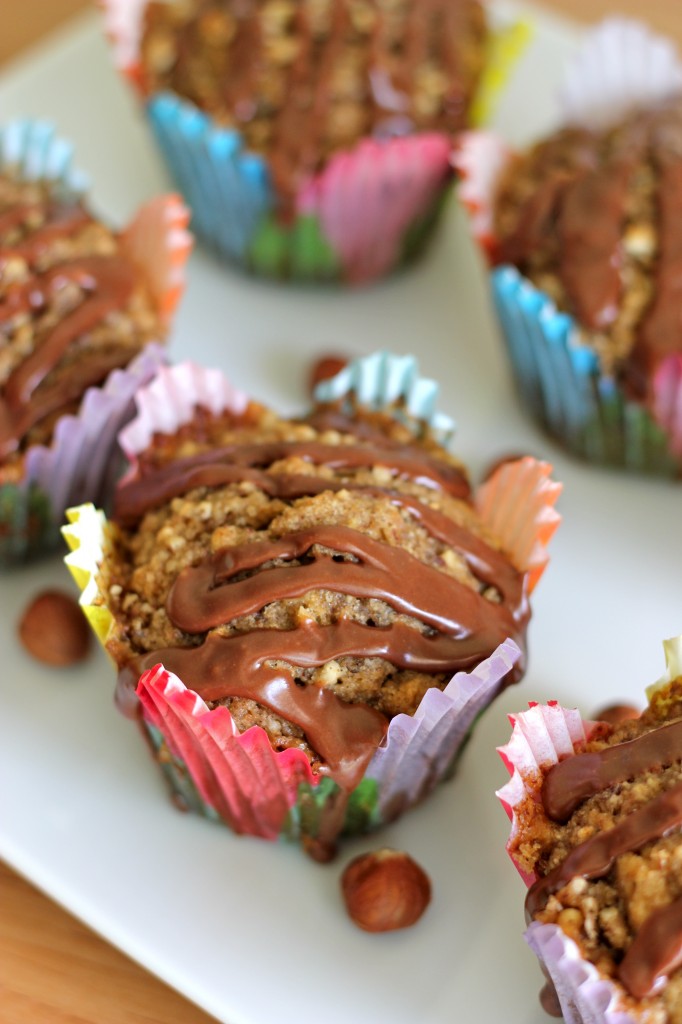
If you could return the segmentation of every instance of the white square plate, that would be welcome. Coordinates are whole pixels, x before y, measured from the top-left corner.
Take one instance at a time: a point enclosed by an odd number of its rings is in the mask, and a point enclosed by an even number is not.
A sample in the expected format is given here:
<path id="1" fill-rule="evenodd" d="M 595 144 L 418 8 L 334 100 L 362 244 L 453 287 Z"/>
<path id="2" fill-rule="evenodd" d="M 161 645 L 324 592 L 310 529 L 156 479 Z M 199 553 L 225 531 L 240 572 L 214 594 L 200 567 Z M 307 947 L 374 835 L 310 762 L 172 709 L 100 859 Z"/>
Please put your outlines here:
<path id="1" fill-rule="evenodd" d="M 353 292 L 285 288 L 250 280 L 227 269 L 199 248 L 192 258 L 189 286 L 172 343 L 172 355 L 222 366 L 239 386 L 288 413 L 305 408 L 305 377 L 313 355 L 327 352 L 365 353 L 379 347 L 419 354 L 422 371 L 442 382 L 442 407 L 460 422 L 455 447 L 476 475 L 497 455 L 527 451 L 549 457 L 566 488 L 559 505 L 565 521 L 552 544 L 552 563 L 534 596 L 529 674 L 485 715 L 460 763 L 459 774 L 428 802 L 380 834 L 349 844 L 334 865 L 310 863 L 296 848 L 243 838 L 172 808 L 138 733 L 112 708 L 112 671 L 101 653 L 75 672 L 47 671 L 29 660 L 17 644 L 14 621 L 31 594 L 47 585 L 70 585 L 59 558 L 2 577 L 0 700 L 1 856 L 119 947 L 227 1024 L 290 1024 L 316 1017 L 330 1024 L 448 1024 L 453 1021 L 537 1024 L 546 1019 L 536 1001 L 541 975 L 523 940 L 523 887 L 505 853 L 506 819 L 492 792 L 507 779 L 495 750 L 510 734 L 505 712 L 520 709 L 531 699 L 558 698 L 589 713 L 613 700 L 643 703 L 643 690 L 663 671 L 662 639 L 682 631 L 680 485 L 632 478 L 578 465 L 544 439 L 519 410 L 488 303 L 482 268 L 453 202 L 436 243 L 422 264 L 377 287 Z M 88 17 L 0 79 L 0 116 L 35 115 L 51 118 L 76 145 L 79 165 L 92 175 L 94 203 L 121 224 L 139 203 L 168 185 L 132 98 L 112 70 L 97 18 Z M 418 926 L 405 932 L 376 937 L 359 932 L 346 918 L 339 896 L 338 876 L 349 857 L 383 844 L 407 850 L 426 868 L 433 882 L 434 902 Z M 577 37 L 570 28 L 538 13 L 535 36 L 497 115 L 497 123 L 512 140 L 528 139 L 550 123 L 554 85 Z"/>

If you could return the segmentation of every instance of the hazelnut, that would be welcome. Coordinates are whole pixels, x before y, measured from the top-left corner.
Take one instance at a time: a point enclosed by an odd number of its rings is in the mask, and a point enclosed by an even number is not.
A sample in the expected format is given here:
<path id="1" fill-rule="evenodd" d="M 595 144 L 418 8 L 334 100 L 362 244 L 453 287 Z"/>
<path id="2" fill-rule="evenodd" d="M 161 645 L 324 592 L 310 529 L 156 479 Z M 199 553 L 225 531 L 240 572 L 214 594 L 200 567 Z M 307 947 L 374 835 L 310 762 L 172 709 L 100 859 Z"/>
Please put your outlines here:
<path id="1" fill-rule="evenodd" d="M 633 706 L 625 704 L 612 704 L 598 711 L 595 715 L 595 720 L 615 726 L 625 721 L 634 719 L 639 717 L 640 711 Z"/>
<path id="2" fill-rule="evenodd" d="M 320 356 L 312 365 L 309 374 L 308 383 L 309 393 L 312 395 L 317 385 L 323 381 L 333 377 L 347 365 L 348 359 L 335 355 Z"/>
<path id="3" fill-rule="evenodd" d="M 544 1011 L 549 1015 L 556 1018 L 561 1018 L 563 1014 L 556 990 L 552 982 L 548 981 L 541 990 L 539 996 L 540 1003 Z"/>
<path id="4" fill-rule="evenodd" d="M 406 853 L 386 848 L 357 857 L 348 864 L 341 878 L 342 891 L 348 913 L 356 925 L 369 932 L 382 932 L 411 926 L 421 917 L 431 900 L 431 883 L 423 869 Z"/>
<path id="5" fill-rule="evenodd" d="M 69 666 L 83 660 L 89 651 L 91 637 L 88 623 L 76 599 L 69 594 L 56 590 L 47 590 L 38 594 L 28 605 L 22 615 L 18 627 L 19 638 L 26 651 L 36 659 L 46 664 L 59 667 Z"/>

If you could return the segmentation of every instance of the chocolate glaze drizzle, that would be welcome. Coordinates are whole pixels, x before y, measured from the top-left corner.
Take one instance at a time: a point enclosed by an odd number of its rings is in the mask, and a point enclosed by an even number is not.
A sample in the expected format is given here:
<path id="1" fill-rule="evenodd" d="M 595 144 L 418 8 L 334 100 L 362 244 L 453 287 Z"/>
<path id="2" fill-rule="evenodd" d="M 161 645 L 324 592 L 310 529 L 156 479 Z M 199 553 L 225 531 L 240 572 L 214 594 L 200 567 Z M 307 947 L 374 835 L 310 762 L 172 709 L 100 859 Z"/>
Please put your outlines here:
<path id="1" fill-rule="evenodd" d="M 682 757 L 682 720 L 643 734 L 632 740 L 608 747 L 599 752 L 579 754 L 554 765 L 545 778 L 542 789 L 542 801 L 547 815 L 555 821 L 565 822 L 583 801 L 595 794 L 644 772 L 651 771 L 673 763 Z"/>
<path id="2" fill-rule="evenodd" d="M 587 131 L 566 130 L 536 149 L 530 161 L 537 177 L 531 197 L 524 198 L 513 229 L 498 242 L 497 261 L 513 263 L 532 276 L 538 252 L 547 254 L 565 290 L 568 311 L 589 330 L 607 332 L 619 313 L 625 294 L 623 274 L 623 237 L 639 169 L 650 164 L 656 177 L 656 225 L 659 251 L 649 272 L 653 278 L 652 299 L 634 327 L 634 342 L 622 365 L 623 379 L 632 393 L 644 398 L 653 370 L 666 355 L 682 350 L 682 237 L 679 227 L 682 210 L 682 159 L 680 149 L 682 99 L 676 97 L 618 127 L 612 136 L 592 134 Z"/>
<path id="3" fill-rule="evenodd" d="M 468 483 L 460 470 L 447 463 L 438 461 L 416 448 L 404 444 L 400 449 L 387 443 L 381 446 L 340 445 L 315 442 L 278 442 L 232 445 L 178 460 L 129 483 L 116 497 L 115 518 L 126 525 L 135 522 L 150 508 L 199 486 L 217 486 L 248 480 L 262 487 L 270 496 L 291 497 L 334 488 L 334 481 L 328 486 L 320 486 L 320 478 L 306 479 L 306 474 L 294 477 L 255 471 L 254 467 L 267 466 L 276 461 L 295 456 L 317 465 L 325 465 L 332 469 L 389 466 L 398 477 L 411 479 L 421 485 L 444 490 L 455 497 L 466 497 L 469 493 Z"/>
<path id="4" fill-rule="evenodd" d="M 175 58 L 170 67 L 157 73 L 152 59 L 146 69 L 147 89 L 169 88 L 243 131 L 249 147 L 267 152 L 275 184 L 289 214 L 301 180 L 319 167 L 330 152 L 347 148 L 362 136 L 406 134 L 417 130 L 455 132 L 463 127 L 477 78 L 475 58 L 483 43 L 484 21 L 479 0 L 431 0 L 387 6 L 371 1 L 365 13 L 369 23 L 361 28 L 348 0 L 332 0 L 326 5 L 299 2 L 291 6 L 291 13 L 274 32 L 261 4 L 222 3 L 196 0 L 193 17 L 181 25 L 169 22 L 163 4 L 149 3 L 146 12 L 146 34 L 153 42 L 154 26 L 163 25 L 174 35 Z M 221 9 L 232 25 L 231 36 L 221 47 L 207 47 L 202 35 L 201 16 Z M 431 83 L 424 86 L 419 73 L 431 70 Z M 439 102 L 429 102 L 434 86 L 439 90 Z M 204 75 L 198 78 L 195 69 L 203 63 Z M 276 56 L 291 48 L 290 58 Z"/>
<path id="5" fill-rule="evenodd" d="M 60 238 L 67 238 L 93 220 L 79 205 L 61 207 L 50 200 L 41 205 L 37 203 L 20 205 L 0 214 L 0 238 L 13 228 L 21 227 L 33 213 L 44 211 L 41 226 L 16 243 L 0 247 L 0 260 L 16 256 L 23 257 L 32 272 L 26 280 L 8 286 L 5 297 L 0 303 L 0 323 L 7 322 L 21 314 L 41 315 L 63 288 L 75 284 L 83 291 L 84 297 L 75 309 L 61 317 L 55 326 L 45 332 L 34 351 L 16 367 L 7 380 L 0 398 L 0 459 L 17 450 L 28 431 L 43 418 L 80 396 L 85 388 L 102 380 L 118 361 L 112 353 L 103 352 L 83 361 L 76 361 L 57 383 L 48 385 L 45 380 L 63 357 L 71 344 L 94 328 L 110 313 L 125 306 L 134 288 L 135 274 L 133 267 L 119 256 L 91 256 L 60 263 L 42 272 L 35 267 L 47 247 Z"/>
<path id="6" fill-rule="evenodd" d="M 595 794 L 641 774 L 659 769 L 682 759 L 682 720 L 646 732 L 632 740 L 608 747 L 596 752 L 576 755 L 554 766 L 545 777 L 542 789 L 542 803 L 549 818 L 564 823 L 583 801 Z M 571 850 L 561 864 L 533 884 L 526 897 L 526 916 L 529 921 L 544 909 L 550 896 L 578 877 L 592 880 L 605 877 L 612 869 L 618 856 L 640 850 L 649 842 L 661 838 L 682 826 L 682 783 L 673 786 L 627 816 L 610 830 L 597 833 Z M 617 972 L 621 981 L 634 998 L 643 998 L 653 994 L 660 979 L 682 963 L 682 899 L 653 912 L 635 936 Z"/>
<path id="7" fill-rule="evenodd" d="M 493 588 L 498 600 L 494 601 L 404 550 L 342 525 L 320 524 L 278 537 L 262 538 L 217 551 L 178 575 L 167 596 L 166 609 L 172 624 L 190 636 L 206 635 L 199 647 L 167 648 L 141 656 L 120 675 L 117 699 L 121 708 L 134 713 L 131 689 L 141 672 L 161 662 L 210 704 L 232 697 L 248 697 L 299 726 L 323 763 L 320 768 L 348 792 L 357 785 L 387 729 L 387 717 L 367 705 L 342 702 L 331 689 L 297 684 L 297 673 L 342 657 L 382 658 L 396 667 L 437 675 L 474 667 L 510 635 L 522 643 L 529 614 L 523 577 L 504 556 L 443 513 L 399 490 L 358 484 L 342 475 L 353 468 L 379 465 L 390 468 L 393 477 L 459 496 L 468 496 L 468 484 L 460 471 L 413 445 L 398 445 L 357 417 L 358 434 L 370 439 L 362 443 L 324 444 L 317 441 L 232 445 L 153 469 L 120 489 L 115 514 L 121 523 L 132 524 L 150 509 L 196 487 L 213 487 L 248 480 L 268 495 L 290 499 L 345 489 L 361 495 L 384 498 L 405 511 L 436 538 L 461 554 L 482 589 Z M 209 632 L 245 616 L 257 615 L 268 603 L 296 598 L 315 590 L 335 591 L 362 599 L 378 599 L 415 622 L 400 620 L 381 626 L 340 619 L 325 626 L 307 621 L 293 629 L 252 629 L 227 635 Z M 327 478 L 312 474 L 273 472 L 264 467 L 288 457 L 333 467 L 341 476 Z"/>

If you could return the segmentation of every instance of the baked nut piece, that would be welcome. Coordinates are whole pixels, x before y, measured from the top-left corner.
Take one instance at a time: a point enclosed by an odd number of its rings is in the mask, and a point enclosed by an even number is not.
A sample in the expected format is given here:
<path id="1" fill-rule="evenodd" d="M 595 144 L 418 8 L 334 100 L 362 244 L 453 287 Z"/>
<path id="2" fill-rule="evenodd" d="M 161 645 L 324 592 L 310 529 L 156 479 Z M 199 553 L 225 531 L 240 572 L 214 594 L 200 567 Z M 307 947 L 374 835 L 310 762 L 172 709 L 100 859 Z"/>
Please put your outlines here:
<path id="1" fill-rule="evenodd" d="M 467 125 L 486 57 L 487 26 L 481 0 L 261 0 L 245 4 L 235 0 L 178 0 L 174 2 L 106 0 L 107 26 L 118 63 L 142 97 L 161 152 L 193 210 L 195 229 L 225 257 L 254 272 L 281 277 L 362 282 L 385 274 L 420 250 L 452 180 L 450 157 L 452 136 Z"/>
<path id="2" fill-rule="evenodd" d="M 455 162 L 468 181 L 460 189 L 476 235 L 490 263 L 492 293 L 521 398 L 530 412 L 567 450 L 587 460 L 641 472 L 678 477 L 682 468 L 682 320 L 679 313 L 682 294 L 677 265 L 682 162 L 682 64 L 669 41 L 652 35 L 636 22 L 611 18 L 589 35 L 567 74 L 562 93 L 564 109 L 556 131 L 517 153 L 492 136 L 472 133 L 462 145 Z"/>
<path id="3" fill-rule="evenodd" d="M 155 372 L 163 358 L 161 347 L 182 287 L 184 263 L 189 250 L 188 213 L 176 196 L 161 197 L 148 203 L 124 232 L 114 231 L 90 210 L 84 198 L 80 176 L 70 167 L 70 148 L 44 123 L 23 121 L 0 127 L 0 562 L 20 560 L 58 542 L 65 508 L 75 500 L 104 500 L 115 470 L 116 434 L 131 415 L 133 392 Z"/>
<path id="4" fill-rule="evenodd" d="M 318 860 L 331 857 L 341 831 L 361 831 L 391 819 L 428 792 L 448 770 L 477 715 L 505 685 L 522 675 L 532 573 L 486 524 L 487 512 L 477 509 L 465 470 L 444 448 L 428 425 L 404 416 L 403 400 L 381 409 L 349 402 L 324 402 L 302 419 L 286 420 L 241 395 L 221 411 L 198 407 L 172 434 L 153 431 L 146 414 L 202 376 L 195 367 L 166 371 L 124 444 L 136 446 L 132 469 L 120 486 L 96 574 L 98 599 L 87 598 L 89 609 L 106 606 L 109 622 L 104 643 L 119 668 L 117 704 L 142 724 L 174 789 L 183 789 L 189 805 L 223 819 L 236 830 L 274 838 L 282 833 L 300 838 Z M 493 506 L 509 509 L 509 523 L 529 523 L 514 534 L 535 550 L 537 497 L 550 524 L 557 488 L 545 479 L 549 468 L 525 459 L 498 489 L 486 491 Z M 383 359 L 378 379 L 388 379 L 397 368 L 418 390 L 410 361 Z M 73 513 L 80 525 L 69 541 L 92 552 L 86 514 Z M 357 364 L 326 384 L 355 379 Z M 182 685 L 180 721 L 172 690 Z M 259 766 L 246 774 L 246 752 Z"/>
<path id="5" fill-rule="evenodd" d="M 653 690 L 649 705 L 640 716 L 617 724 L 581 723 L 577 714 L 555 706 L 538 706 L 515 718 L 512 742 L 501 751 L 515 778 L 499 795 L 513 814 L 514 823 L 508 849 L 518 868 L 530 884 L 526 900 L 527 940 L 543 962 L 545 972 L 552 980 L 566 1020 L 599 1024 L 609 1020 L 678 1024 L 682 1019 L 682 899 L 679 865 L 682 859 L 682 647 L 679 639 L 669 642 L 669 672 Z"/>

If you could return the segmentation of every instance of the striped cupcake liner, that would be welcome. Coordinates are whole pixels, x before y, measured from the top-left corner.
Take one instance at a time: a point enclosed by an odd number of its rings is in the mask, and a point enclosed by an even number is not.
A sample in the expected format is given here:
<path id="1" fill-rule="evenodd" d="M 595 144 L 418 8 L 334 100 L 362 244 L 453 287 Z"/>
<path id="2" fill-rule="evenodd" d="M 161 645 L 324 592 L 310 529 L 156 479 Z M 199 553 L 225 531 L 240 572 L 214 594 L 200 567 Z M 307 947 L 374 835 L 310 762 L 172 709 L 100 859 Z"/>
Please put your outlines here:
<path id="1" fill-rule="evenodd" d="M 514 861 L 512 845 L 519 833 L 520 820 L 517 814 L 527 799 L 538 800 L 543 776 L 555 764 L 581 751 L 597 729 L 598 723 L 583 720 L 578 711 L 564 708 L 555 701 L 544 705 L 531 705 L 527 711 L 511 716 L 512 734 L 510 741 L 498 750 L 511 779 L 496 793 L 512 823 L 507 848 L 526 886 L 530 887 L 537 877 L 527 873 Z M 584 959 L 576 943 L 557 925 L 534 921 L 528 926 L 524 937 L 540 962 L 544 973 L 552 982 L 567 1024 L 635 1024 L 642 1018 L 627 1011 L 625 993 L 620 985 L 602 976 L 594 965 Z M 662 677 L 647 690 L 648 697 L 682 675 L 682 636 L 664 642 L 666 670 Z"/>
<path id="2" fill-rule="evenodd" d="M 449 164 L 450 145 L 444 135 L 426 134 L 382 141 L 365 140 L 349 152 L 338 154 L 298 192 L 292 224 L 284 224 L 277 216 L 279 201 L 273 186 L 267 160 L 247 150 L 239 133 L 218 127 L 191 103 L 166 92 L 149 100 L 145 109 L 156 141 L 174 181 L 193 211 L 193 229 L 225 259 L 255 274 L 284 279 L 364 283 L 383 276 L 415 255 L 428 234 L 453 177 Z"/>
<path id="3" fill-rule="evenodd" d="M 450 772 L 479 715 L 497 695 L 521 655 L 517 646 L 509 639 L 471 672 L 458 672 L 443 690 L 429 689 L 413 716 L 400 714 L 391 721 L 385 742 L 376 752 L 362 781 L 342 805 L 342 793 L 333 781 L 315 776 L 301 750 L 272 751 L 266 733 L 257 726 L 240 735 L 227 708 L 209 709 L 199 696 L 159 664 L 144 674 L 137 684 L 142 726 L 176 801 L 211 819 L 222 821 L 235 831 L 270 839 L 284 837 L 314 846 L 336 815 L 336 828 L 345 834 L 362 832 L 385 823 L 425 797 Z M 479 512 L 486 525 L 496 516 L 503 525 L 499 539 L 519 568 L 528 573 L 529 591 L 538 579 L 547 561 L 546 546 L 560 519 L 554 509 L 560 487 L 549 479 L 550 466 L 529 458 L 502 467 L 476 494 Z M 218 372 L 185 364 L 161 369 L 156 380 L 137 394 L 138 415 L 120 435 L 134 475 L 136 460 L 155 432 L 169 433 L 191 420 L 195 407 L 242 412 L 248 400 Z M 324 384 L 337 399 L 362 400 L 376 408 L 408 408 L 417 431 L 427 423 L 450 434 L 453 424 L 435 408 L 435 383 L 419 377 L 415 360 L 380 353 L 349 365 L 339 381 Z M 104 646 L 114 621 L 97 586 L 97 568 L 116 537 L 116 527 L 91 505 L 71 510 L 64 534 L 72 552 L 66 560 L 82 592 L 81 604 Z"/>
<path id="4" fill-rule="evenodd" d="M 524 405 L 547 432 L 571 453 L 588 461 L 661 476 L 675 476 L 680 474 L 682 449 L 679 438 L 680 393 L 677 388 L 676 359 L 669 360 L 659 369 L 657 394 L 661 395 L 668 382 L 674 386 L 669 411 L 659 397 L 659 423 L 651 410 L 629 398 L 615 378 L 602 374 L 598 354 L 584 343 L 581 333 L 572 317 L 557 310 L 551 299 L 511 266 L 501 266 L 491 271 L 491 285 L 494 304 L 506 343 L 517 389 Z"/>
<path id="5" fill-rule="evenodd" d="M 335 155 L 301 187 L 293 204 L 293 214 L 285 223 L 279 214 L 281 199 L 274 188 L 268 159 L 249 150 L 239 131 L 222 128 L 192 103 L 166 91 L 147 98 L 143 96 L 139 54 L 146 0 L 102 0 L 107 31 L 117 68 L 132 82 L 145 101 L 145 112 L 163 161 L 192 211 L 194 231 L 225 260 L 255 274 L 281 279 L 362 284 L 382 277 L 416 257 L 429 240 L 453 181 L 450 139 L 443 133 L 422 133 L 382 140 L 366 138 L 349 150 Z M 475 105 L 476 116 L 485 117 L 528 40 L 529 28 L 519 22 L 491 34 L 490 57 Z"/>
<path id="6" fill-rule="evenodd" d="M 105 502 L 121 463 L 115 458 L 117 434 L 134 412 L 133 396 L 139 387 L 151 379 L 164 359 L 161 345 L 152 342 L 126 368 L 113 371 L 102 385 L 86 390 L 77 413 L 60 418 L 49 445 L 32 445 L 26 452 L 18 479 L 0 484 L 0 566 L 15 564 L 58 545 L 66 507 L 87 500 Z M 176 196 L 162 196 L 145 205 L 120 237 L 122 246 L 146 278 L 164 323 L 169 324 L 183 287 L 185 265 L 191 242 L 186 229 L 189 214 Z M 48 182 L 61 199 L 74 199 L 82 196 L 88 184 L 84 176 L 73 167 L 73 146 L 57 136 L 52 125 L 41 121 L 19 120 L 0 128 L 0 172 L 31 180 Z"/>

